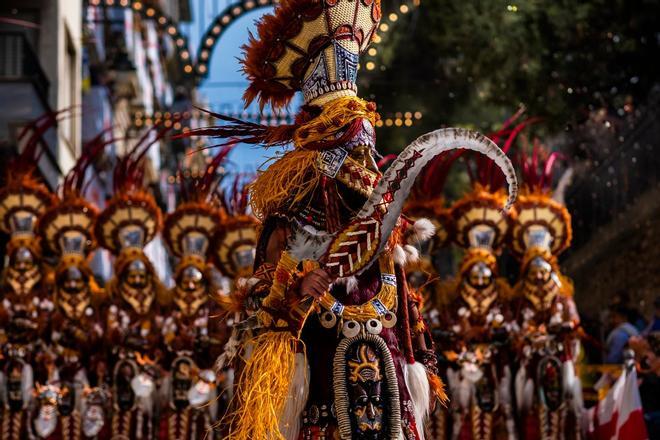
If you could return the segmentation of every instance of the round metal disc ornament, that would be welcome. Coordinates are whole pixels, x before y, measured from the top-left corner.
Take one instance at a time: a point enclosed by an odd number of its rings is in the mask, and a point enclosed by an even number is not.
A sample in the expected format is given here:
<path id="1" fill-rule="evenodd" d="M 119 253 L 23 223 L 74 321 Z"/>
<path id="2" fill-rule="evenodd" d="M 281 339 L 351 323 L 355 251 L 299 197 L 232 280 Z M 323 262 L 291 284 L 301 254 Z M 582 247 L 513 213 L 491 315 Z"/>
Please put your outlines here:
<path id="1" fill-rule="evenodd" d="M 327 329 L 333 328 L 336 324 L 337 323 L 337 319 L 336 315 L 332 312 L 328 311 L 324 311 L 320 316 L 319 318 L 322 326 Z"/>
<path id="2" fill-rule="evenodd" d="M 396 314 L 390 311 L 386 312 L 381 318 L 381 321 L 384 328 L 392 328 L 396 325 L 397 321 L 397 319 Z"/>
<path id="3" fill-rule="evenodd" d="M 350 338 L 354 337 L 358 335 L 360 331 L 360 325 L 357 321 L 351 320 L 344 322 L 342 329 L 342 333 L 345 337 Z"/>
<path id="4" fill-rule="evenodd" d="M 365 323 L 365 327 L 368 333 L 375 335 L 376 335 L 380 334 L 383 328 L 383 324 L 382 324 L 381 320 L 373 318 L 371 319 L 370 319 Z"/>

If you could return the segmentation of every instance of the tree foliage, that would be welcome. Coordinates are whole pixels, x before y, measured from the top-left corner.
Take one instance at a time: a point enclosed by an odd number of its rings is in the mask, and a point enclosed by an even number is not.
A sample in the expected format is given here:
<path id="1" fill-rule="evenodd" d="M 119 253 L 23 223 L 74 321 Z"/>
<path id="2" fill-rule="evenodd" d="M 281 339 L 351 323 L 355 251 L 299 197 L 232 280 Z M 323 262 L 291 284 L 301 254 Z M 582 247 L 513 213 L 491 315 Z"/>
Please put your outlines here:
<path id="1" fill-rule="evenodd" d="M 383 128 L 379 133 L 379 145 L 390 150 L 398 150 L 417 134 L 444 125 L 474 126 L 485 131 L 494 128 L 523 104 L 528 110 L 528 114 L 545 117 L 546 127 L 555 131 L 581 124 L 593 110 L 605 108 L 622 116 L 642 100 L 659 77 L 660 2 L 648 0 L 531 0 L 518 2 L 497 0 L 424 0 L 414 12 L 400 16 L 393 30 L 381 34 L 383 41 L 378 47 L 377 68 L 372 72 L 361 71 L 361 89 L 385 111 L 422 111 L 422 122 L 409 130 Z"/>

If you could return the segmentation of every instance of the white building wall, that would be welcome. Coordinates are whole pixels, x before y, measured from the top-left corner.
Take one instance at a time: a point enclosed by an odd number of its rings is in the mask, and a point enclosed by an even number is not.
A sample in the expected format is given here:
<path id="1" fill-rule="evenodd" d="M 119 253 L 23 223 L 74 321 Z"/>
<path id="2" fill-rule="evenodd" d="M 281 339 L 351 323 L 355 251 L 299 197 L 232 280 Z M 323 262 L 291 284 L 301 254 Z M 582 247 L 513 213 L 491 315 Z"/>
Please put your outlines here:
<path id="1" fill-rule="evenodd" d="M 81 149 L 81 110 L 82 32 L 82 0 L 41 0 L 41 26 L 38 50 L 43 69 L 50 81 L 49 102 L 53 109 L 75 108 L 74 114 L 78 117 L 68 118 L 59 124 L 57 153 L 59 165 L 64 175 L 72 167 Z"/>

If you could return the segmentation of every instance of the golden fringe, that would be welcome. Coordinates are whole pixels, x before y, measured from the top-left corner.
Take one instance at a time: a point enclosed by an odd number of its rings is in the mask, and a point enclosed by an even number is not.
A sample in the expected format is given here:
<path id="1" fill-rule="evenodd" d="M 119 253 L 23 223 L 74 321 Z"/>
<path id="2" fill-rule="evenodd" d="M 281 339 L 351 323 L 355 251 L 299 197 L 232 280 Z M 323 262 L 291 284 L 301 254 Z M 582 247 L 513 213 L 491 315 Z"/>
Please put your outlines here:
<path id="1" fill-rule="evenodd" d="M 427 374 L 432 394 L 438 399 L 443 406 L 447 407 L 449 399 L 446 393 L 444 383 L 440 377 L 432 373 L 427 372 Z"/>
<path id="2" fill-rule="evenodd" d="M 249 188 L 252 211 L 258 219 L 263 220 L 274 213 L 290 211 L 296 205 L 304 202 L 318 187 L 321 177 L 318 167 L 318 151 L 304 149 L 307 145 L 326 140 L 333 139 L 352 122 L 358 119 L 368 119 L 374 126 L 379 117 L 375 110 L 375 105 L 356 97 L 341 97 L 325 105 L 320 115 L 297 128 L 293 136 L 294 150 L 287 152 L 280 157 L 272 157 L 265 165 L 271 162 L 267 169 L 261 172 Z"/>
<path id="3" fill-rule="evenodd" d="M 226 416 L 222 423 L 229 427 L 229 438 L 235 440 L 251 440 L 256 439 L 285 440 L 279 429 L 280 419 L 284 410 L 290 390 L 290 386 L 295 370 L 295 357 L 299 341 L 288 332 L 265 332 L 255 337 L 246 346 L 252 345 L 252 354 L 245 362 L 244 368 L 237 383 L 235 394 L 230 405 L 233 411 Z"/>
<path id="4" fill-rule="evenodd" d="M 256 217 L 262 221 L 274 213 L 285 211 L 290 211 L 292 207 L 304 201 L 318 186 L 321 178 L 321 174 L 317 167 L 318 152 L 300 149 L 296 149 L 286 153 L 280 158 L 272 158 L 272 163 L 265 171 L 261 172 L 249 187 L 251 208 Z"/>
<path id="5" fill-rule="evenodd" d="M 325 140 L 340 133 L 345 127 L 357 119 L 368 119 L 374 126 L 379 117 L 375 110 L 375 105 L 359 98 L 351 96 L 338 98 L 323 106 L 323 109 L 320 115 L 296 129 L 293 138 L 294 144 L 296 148 L 303 148 L 308 144 Z"/>

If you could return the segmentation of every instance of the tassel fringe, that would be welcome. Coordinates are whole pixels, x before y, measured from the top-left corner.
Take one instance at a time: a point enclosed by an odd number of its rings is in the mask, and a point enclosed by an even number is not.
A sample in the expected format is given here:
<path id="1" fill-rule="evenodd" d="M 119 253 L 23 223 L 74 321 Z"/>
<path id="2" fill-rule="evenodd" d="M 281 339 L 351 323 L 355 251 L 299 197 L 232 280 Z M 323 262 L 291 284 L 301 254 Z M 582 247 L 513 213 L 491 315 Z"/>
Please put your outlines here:
<path id="1" fill-rule="evenodd" d="M 244 368 L 236 385 L 236 390 L 231 405 L 233 411 L 226 416 L 226 423 L 229 427 L 229 438 L 236 440 L 267 439 L 272 440 L 287 440 L 280 430 L 280 422 L 284 413 L 293 381 L 296 376 L 296 353 L 299 342 L 288 332 L 266 332 L 255 337 L 252 342 L 253 348 L 251 356 L 246 360 Z"/>

